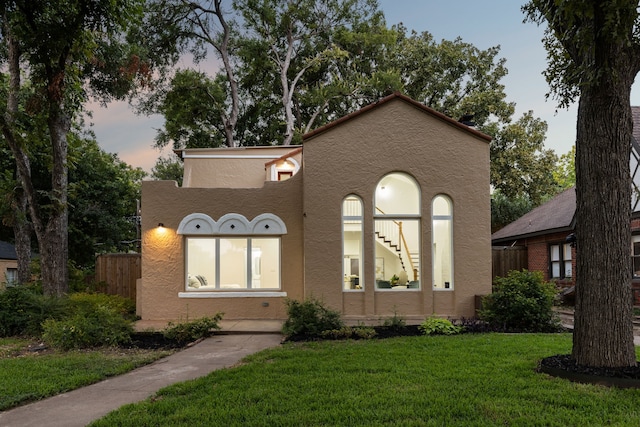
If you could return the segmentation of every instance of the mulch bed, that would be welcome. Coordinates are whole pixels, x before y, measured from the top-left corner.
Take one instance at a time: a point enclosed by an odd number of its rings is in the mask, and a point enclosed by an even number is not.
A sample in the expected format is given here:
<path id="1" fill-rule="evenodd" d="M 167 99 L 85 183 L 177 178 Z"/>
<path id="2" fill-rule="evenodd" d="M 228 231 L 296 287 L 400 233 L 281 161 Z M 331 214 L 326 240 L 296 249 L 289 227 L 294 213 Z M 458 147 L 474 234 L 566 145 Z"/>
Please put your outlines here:
<path id="1" fill-rule="evenodd" d="M 555 355 L 541 360 L 538 368 L 539 372 L 581 383 L 596 384 L 610 387 L 625 388 L 640 388 L 640 366 L 617 368 L 591 367 L 579 365 L 574 361 L 570 355 Z"/>

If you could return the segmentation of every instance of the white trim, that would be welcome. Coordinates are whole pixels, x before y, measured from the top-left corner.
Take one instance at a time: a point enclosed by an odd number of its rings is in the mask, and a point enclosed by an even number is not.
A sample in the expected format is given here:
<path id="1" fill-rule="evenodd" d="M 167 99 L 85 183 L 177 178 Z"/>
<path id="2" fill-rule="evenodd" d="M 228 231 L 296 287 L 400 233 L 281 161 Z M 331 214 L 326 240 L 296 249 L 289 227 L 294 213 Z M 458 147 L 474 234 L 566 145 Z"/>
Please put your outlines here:
<path id="1" fill-rule="evenodd" d="M 278 181 L 278 172 L 282 171 L 283 172 L 288 172 L 289 170 L 282 169 L 278 169 L 278 168 L 275 163 L 271 165 L 270 164 L 270 169 L 271 181 Z M 286 161 L 290 161 L 294 164 L 294 169 L 290 172 L 292 172 L 292 176 L 299 172 L 300 168 L 299 162 L 292 156 L 284 159 L 282 160 Z"/>
<path id="2" fill-rule="evenodd" d="M 282 297 L 287 297 L 287 292 L 271 292 L 253 291 L 243 292 L 228 292 L 224 291 L 212 292 L 204 292 L 195 291 L 191 292 L 178 292 L 178 298 L 251 298 Z"/>
<path id="3" fill-rule="evenodd" d="M 214 235 L 218 233 L 219 228 L 217 223 L 209 215 L 202 213 L 193 213 L 184 217 L 180 223 L 177 230 L 176 234 L 203 235 Z"/>

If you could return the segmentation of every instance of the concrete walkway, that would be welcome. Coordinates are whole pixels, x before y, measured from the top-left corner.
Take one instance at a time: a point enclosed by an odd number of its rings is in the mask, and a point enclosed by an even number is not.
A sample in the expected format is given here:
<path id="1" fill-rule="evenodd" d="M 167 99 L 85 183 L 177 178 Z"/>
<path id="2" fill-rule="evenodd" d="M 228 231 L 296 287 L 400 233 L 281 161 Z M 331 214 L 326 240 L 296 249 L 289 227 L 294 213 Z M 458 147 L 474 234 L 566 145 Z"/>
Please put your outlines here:
<path id="1" fill-rule="evenodd" d="M 236 333 L 217 335 L 165 358 L 120 376 L 114 377 L 92 385 L 0 413 L 0 426 L 5 427 L 76 427 L 84 426 L 93 421 L 126 404 L 141 401 L 153 395 L 160 389 L 172 384 L 204 376 L 215 370 L 235 366 L 243 357 L 267 348 L 278 346 L 282 340 L 282 335 L 275 333 L 251 333 L 241 325 L 235 325 Z"/>

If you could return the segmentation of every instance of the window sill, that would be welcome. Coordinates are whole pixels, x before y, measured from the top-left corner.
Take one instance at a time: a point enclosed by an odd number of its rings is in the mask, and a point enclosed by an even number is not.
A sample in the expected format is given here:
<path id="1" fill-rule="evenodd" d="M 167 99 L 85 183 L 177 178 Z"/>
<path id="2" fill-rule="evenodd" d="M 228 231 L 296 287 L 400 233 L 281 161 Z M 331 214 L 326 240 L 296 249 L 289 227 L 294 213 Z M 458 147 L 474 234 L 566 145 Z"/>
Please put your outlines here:
<path id="1" fill-rule="evenodd" d="M 179 292 L 178 297 L 181 298 L 251 298 L 280 297 L 286 297 L 288 293 L 277 291 L 266 292 L 264 291 L 248 291 L 240 292 L 236 291 L 228 292 L 230 291 L 202 292 Z"/>

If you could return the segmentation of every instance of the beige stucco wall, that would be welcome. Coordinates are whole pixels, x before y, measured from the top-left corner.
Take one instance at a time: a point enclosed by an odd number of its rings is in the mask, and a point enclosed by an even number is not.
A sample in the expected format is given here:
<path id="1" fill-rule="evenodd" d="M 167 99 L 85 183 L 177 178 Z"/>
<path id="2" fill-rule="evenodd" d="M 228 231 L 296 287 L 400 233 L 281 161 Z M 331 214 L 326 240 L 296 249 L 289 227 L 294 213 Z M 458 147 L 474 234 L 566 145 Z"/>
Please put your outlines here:
<path id="1" fill-rule="evenodd" d="M 265 164 L 280 157 L 297 148 L 296 146 L 285 147 L 281 146 L 265 146 L 263 147 L 253 147 L 198 149 L 183 150 L 182 154 L 184 161 L 184 170 L 183 187 L 202 188 L 261 188 L 265 181 Z"/>
<path id="2" fill-rule="evenodd" d="M 304 210 L 305 295 L 319 298 L 332 307 L 342 311 L 347 319 L 370 321 L 391 316 L 394 312 L 409 319 L 421 319 L 432 314 L 455 317 L 474 316 L 474 295 L 490 293 L 491 287 L 489 164 L 489 142 L 431 115 L 398 98 L 357 116 L 304 142 Z M 374 264 L 373 196 L 378 181 L 389 172 L 404 172 L 414 177 L 421 188 L 422 241 L 421 268 L 421 290 L 375 291 Z M 364 292 L 342 292 L 341 204 L 344 197 L 353 193 L 362 199 L 364 207 Z M 432 290 L 431 239 L 431 200 L 438 194 L 446 194 L 453 201 L 454 290 Z"/>
<path id="3" fill-rule="evenodd" d="M 224 319 L 285 319 L 284 297 L 179 298 L 178 294 L 185 291 L 184 236 L 176 233 L 181 220 L 191 213 L 205 213 L 215 220 L 229 213 L 240 213 L 250 220 L 263 213 L 274 213 L 285 223 L 288 233 L 281 238 L 281 289 L 289 298 L 303 299 L 302 278 L 303 259 L 302 242 L 302 175 L 298 174 L 289 180 L 281 182 L 265 182 L 263 188 L 248 189 L 228 188 L 178 188 L 174 181 L 145 181 L 142 185 L 142 277 L 138 284 L 138 314 L 145 320 L 183 321 L 213 314 L 217 312 L 224 312 Z M 158 227 L 159 223 L 165 224 L 162 230 Z M 264 168 L 259 176 L 264 178 Z"/>

